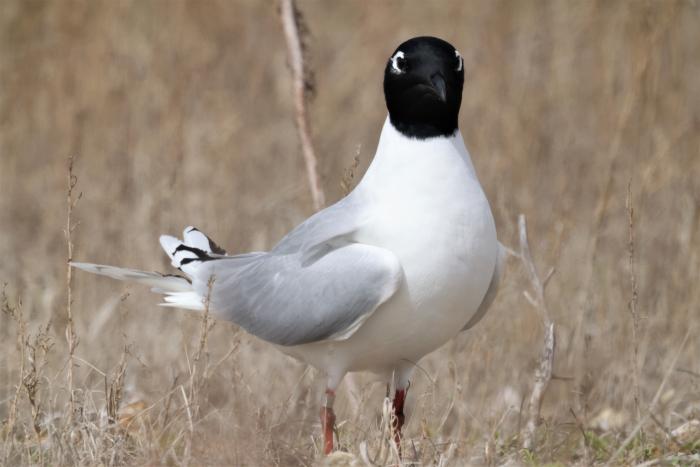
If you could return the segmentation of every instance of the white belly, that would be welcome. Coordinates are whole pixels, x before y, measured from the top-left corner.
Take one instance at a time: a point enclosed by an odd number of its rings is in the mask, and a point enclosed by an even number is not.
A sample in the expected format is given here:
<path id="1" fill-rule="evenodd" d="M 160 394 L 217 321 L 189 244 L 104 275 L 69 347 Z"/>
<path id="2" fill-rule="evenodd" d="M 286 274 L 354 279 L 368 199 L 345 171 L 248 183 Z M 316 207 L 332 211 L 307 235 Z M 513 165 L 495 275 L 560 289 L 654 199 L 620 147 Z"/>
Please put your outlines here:
<path id="1" fill-rule="evenodd" d="M 380 307 L 358 332 L 347 341 L 352 359 L 348 370 L 377 369 L 393 365 L 400 360 L 416 361 L 426 354 L 434 350 L 456 335 L 476 311 L 484 297 L 495 268 L 498 246 L 490 210 L 487 216 L 482 212 L 469 212 L 468 206 L 453 206 L 454 217 L 438 218 L 428 213 L 419 221 L 393 224 L 387 228 L 401 228 L 412 233 L 402 245 L 393 244 L 393 249 L 404 269 L 405 282 L 395 297 Z M 475 225 L 478 218 L 487 218 L 481 225 Z M 378 241 L 377 246 L 389 247 Z"/>
<path id="2" fill-rule="evenodd" d="M 385 248 L 396 254 L 404 270 L 404 283 L 394 296 L 378 308 L 364 324 L 347 340 L 314 343 L 282 349 L 325 371 L 350 371 L 369 370 L 377 372 L 389 371 L 403 361 L 415 362 L 459 333 L 481 304 L 495 269 L 498 251 L 495 226 L 489 205 L 475 176 L 463 166 L 464 174 L 452 164 L 428 177 L 418 169 L 415 174 L 396 174 L 397 186 L 385 185 L 382 192 L 377 194 L 376 214 L 367 227 L 358 234 L 357 241 Z M 434 164 L 424 170 L 436 171 Z"/>

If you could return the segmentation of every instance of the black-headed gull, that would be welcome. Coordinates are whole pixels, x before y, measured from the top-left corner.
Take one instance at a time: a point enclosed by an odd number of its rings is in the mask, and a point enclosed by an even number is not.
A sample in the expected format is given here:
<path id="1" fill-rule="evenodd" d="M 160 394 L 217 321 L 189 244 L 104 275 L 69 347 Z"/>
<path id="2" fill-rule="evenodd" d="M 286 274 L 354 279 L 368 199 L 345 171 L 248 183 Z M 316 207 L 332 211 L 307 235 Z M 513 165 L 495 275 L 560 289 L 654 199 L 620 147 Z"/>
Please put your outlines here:
<path id="1" fill-rule="evenodd" d="M 433 37 L 416 37 L 401 44 L 387 62 L 384 77 L 384 90 L 388 112 L 373 161 L 359 184 L 347 197 L 310 217 L 284 237 L 271 251 L 228 255 L 195 227 L 185 229 L 182 240 L 162 235 L 160 243 L 184 277 L 83 263 L 73 263 L 74 267 L 122 280 L 131 280 L 151 286 L 165 296 L 163 305 L 204 311 L 206 296 L 213 316 L 234 322 L 248 332 L 275 345 L 282 351 L 312 365 L 326 375 L 326 399 L 321 409 L 325 453 L 332 452 L 334 416 L 332 407 L 336 389 L 347 372 L 367 370 L 393 378 L 395 426 L 398 441 L 404 420 L 403 405 L 416 361 L 476 323 L 484 314 L 496 294 L 504 252 L 498 241 L 492 213 L 457 125 L 464 79 L 464 63 L 458 51 L 449 43 Z"/>

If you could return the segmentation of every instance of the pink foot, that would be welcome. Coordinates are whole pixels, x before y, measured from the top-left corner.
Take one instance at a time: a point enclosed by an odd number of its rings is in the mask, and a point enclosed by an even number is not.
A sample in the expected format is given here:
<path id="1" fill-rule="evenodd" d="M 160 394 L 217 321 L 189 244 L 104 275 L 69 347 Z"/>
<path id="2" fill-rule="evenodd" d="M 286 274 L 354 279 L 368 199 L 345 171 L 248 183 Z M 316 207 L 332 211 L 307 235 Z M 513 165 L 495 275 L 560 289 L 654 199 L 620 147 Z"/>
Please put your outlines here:
<path id="1" fill-rule="evenodd" d="M 404 405 L 407 393 L 407 389 L 396 389 L 393 401 L 393 414 L 394 416 L 393 420 L 394 438 L 400 453 L 401 431 L 405 421 L 404 409 Z"/>
<path id="2" fill-rule="evenodd" d="M 334 397 L 334 392 L 330 390 L 326 390 L 327 401 L 326 406 L 322 407 L 320 411 L 321 424 L 324 435 L 324 454 L 328 455 L 333 451 L 334 445 L 333 439 L 335 422 L 336 418 L 332 407 L 329 407 Z M 327 402 L 330 401 L 330 404 Z"/>

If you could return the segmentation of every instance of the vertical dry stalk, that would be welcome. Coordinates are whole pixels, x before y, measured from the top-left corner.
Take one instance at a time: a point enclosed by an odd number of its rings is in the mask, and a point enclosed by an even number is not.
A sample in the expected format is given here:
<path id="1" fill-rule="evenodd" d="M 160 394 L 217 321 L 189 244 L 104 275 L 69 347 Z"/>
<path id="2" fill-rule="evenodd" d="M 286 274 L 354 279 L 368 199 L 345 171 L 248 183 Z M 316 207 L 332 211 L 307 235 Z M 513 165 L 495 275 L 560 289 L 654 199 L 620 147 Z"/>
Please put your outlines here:
<path id="1" fill-rule="evenodd" d="M 551 379 L 555 345 L 554 323 L 549 316 L 545 300 L 545 289 L 554 272 L 554 268 L 550 269 L 543 281 L 540 279 L 531 256 L 527 233 L 527 228 L 525 216 L 521 214 L 518 219 L 519 231 L 520 252 L 519 256 L 527 273 L 534 296 L 527 291 L 524 292 L 525 297 L 540 314 L 544 325 L 544 342 L 535 376 L 535 383 L 530 397 L 528 419 L 525 426 L 523 436 L 523 447 L 528 450 L 533 450 L 535 443 L 535 436 L 540 417 L 540 412 L 545 392 Z"/>
<path id="2" fill-rule="evenodd" d="M 367 440 L 362 441 L 359 446 L 360 456 L 366 466 L 402 465 L 400 457 L 399 449 L 395 441 L 394 433 L 393 408 L 392 402 L 389 396 L 391 387 L 387 385 L 387 396 L 384 398 L 382 408 L 382 415 L 379 428 L 381 430 L 378 437 L 379 445 L 374 456 L 370 455 Z M 390 462 L 389 456 L 393 457 Z"/>
<path id="3" fill-rule="evenodd" d="M 319 210 L 325 205 L 325 199 L 317 169 L 317 160 L 312 142 L 307 107 L 307 93 L 312 87 L 309 71 L 305 68 L 304 57 L 304 46 L 300 33 L 300 29 L 303 33 L 302 16 L 296 5 L 294 0 L 280 0 L 280 13 L 293 80 L 294 100 L 296 112 L 295 117 L 306 168 L 308 181 L 315 210 Z"/>
<path id="4" fill-rule="evenodd" d="M 201 320 L 200 337 L 197 350 L 194 355 L 192 367 L 190 374 L 188 414 L 190 418 L 198 416 L 200 410 L 199 403 L 199 393 L 207 377 L 208 369 L 208 356 L 207 351 L 208 333 L 210 329 L 210 299 L 213 286 L 215 280 L 215 276 L 210 276 L 208 283 L 208 288 L 204 303 L 205 307 Z M 204 356 L 204 361 L 200 361 Z M 188 399 L 185 398 L 186 403 Z"/>
<path id="5" fill-rule="evenodd" d="M 48 323 L 44 329 L 40 327 L 33 339 L 29 335 L 23 344 L 27 351 L 27 358 L 30 365 L 25 372 L 22 383 L 26 391 L 31 408 L 32 416 L 32 424 L 38 445 L 40 445 L 42 440 L 42 435 L 40 422 L 41 410 L 41 401 L 39 391 L 39 384 L 41 380 L 43 369 L 47 363 L 48 354 L 52 346 L 51 340 L 48 333 L 49 325 Z"/>
<path id="6" fill-rule="evenodd" d="M 206 353 L 209 327 L 210 307 L 210 301 L 212 289 L 215 281 L 215 276 L 212 275 L 209 279 L 208 282 L 207 296 L 205 298 L 205 308 L 202 317 L 200 331 L 200 339 L 198 348 L 194 358 L 194 364 L 198 363 L 202 355 Z"/>
<path id="7" fill-rule="evenodd" d="M 635 438 L 646 422 L 651 416 L 662 394 L 666 384 L 674 370 L 691 333 L 691 329 L 689 327 L 676 353 L 667 369 L 665 374 L 655 394 L 650 403 L 645 415 L 641 417 L 637 424 L 608 460 L 606 466 L 612 465 L 615 460 L 625 451 L 627 447 Z"/>
<path id="8" fill-rule="evenodd" d="M 180 389 L 186 411 L 189 429 L 179 435 L 178 438 L 184 435 L 184 441 L 185 445 L 183 449 L 183 457 L 182 461 L 178 462 L 181 465 L 189 465 L 190 457 L 191 455 L 192 439 L 194 435 L 194 427 L 192 411 L 190 407 L 190 402 L 183 386 L 181 384 Z M 177 444 L 177 439 L 170 445 L 173 447 Z"/>
<path id="9" fill-rule="evenodd" d="M 12 400 L 10 404 L 7 422 L 4 428 L 5 445 L 4 464 L 7 465 L 11 449 L 11 442 L 14 438 L 13 432 L 17 417 L 17 409 L 20 393 L 23 386 L 25 371 L 26 348 L 24 344 L 26 339 L 26 325 L 23 318 L 21 302 L 14 306 L 10 305 L 6 291 L 7 284 L 4 283 L 2 293 L 2 310 L 5 314 L 16 322 L 18 327 L 17 332 L 17 344 L 20 355 L 19 362 L 19 380 Z"/>
<path id="10" fill-rule="evenodd" d="M 628 125 L 634 109 L 639 105 L 640 97 L 643 92 L 651 57 L 650 53 L 672 24 L 673 14 L 663 22 L 654 23 L 654 29 L 650 32 L 644 52 L 633 69 L 629 82 L 628 90 L 623 97 L 616 128 L 608 153 L 610 161 L 606 185 L 595 210 L 593 236 L 588 255 L 590 259 L 585 277 L 584 300 L 582 309 L 577 325 L 576 340 L 583 338 L 580 369 L 577 378 L 579 385 L 579 404 L 583 410 L 584 420 L 587 420 L 589 415 L 587 395 L 590 393 L 594 379 L 588 363 L 591 343 L 593 337 L 586 323 L 592 322 L 595 310 L 594 295 L 595 266 L 597 262 L 598 246 L 608 204 L 612 194 L 615 173 L 622 153 L 624 133 Z M 575 349 L 579 347 L 572 344 L 570 348 Z"/>
<path id="11" fill-rule="evenodd" d="M 608 155 L 610 162 L 607 172 L 606 182 L 602 193 L 596 205 L 593 218 L 593 234 L 587 255 L 589 260 L 585 274 L 584 300 L 582 309 L 577 325 L 577 332 L 574 339 L 583 338 L 582 351 L 580 356 L 581 362 L 577 379 L 579 384 L 579 403 L 583 412 L 583 419 L 587 420 L 589 416 L 588 397 L 593 384 L 593 375 L 588 363 L 591 343 L 593 337 L 588 323 L 592 322 L 596 308 L 595 297 L 595 270 L 598 259 L 600 238 L 607 212 L 609 203 L 612 198 L 615 178 L 619 161 L 623 153 L 622 148 L 624 134 L 637 101 L 649 61 L 649 55 L 645 54 L 637 65 L 633 72 L 631 83 L 636 84 L 630 86 L 623 97 L 615 132 L 609 148 Z M 576 350 L 576 344 L 569 347 Z M 571 358 L 575 357 L 572 352 Z"/>
<path id="12" fill-rule="evenodd" d="M 108 381 L 107 375 L 105 375 L 105 385 L 106 407 L 108 422 L 109 424 L 113 424 L 120 420 L 118 414 L 122 398 L 123 383 L 127 365 L 126 360 L 128 349 L 125 345 L 122 354 L 111 382 Z"/>
<path id="13" fill-rule="evenodd" d="M 641 412 L 640 405 L 641 401 L 640 384 L 639 349 L 640 318 L 637 307 L 638 297 L 638 287 L 636 279 L 635 263 L 634 259 L 635 251 L 634 210 L 632 204 L 632 194 L 631 189 L 632 181 L 630 180 L 628 184 L 626 206 L 628 214 L 628 266 L 631 289 L 631 296 L 628 304 L 628 308 L 632 318 L 633 357 L 633 379 L 634 403 L 637 422 L 641 419 Z"/>
<path id="14" fill-rule="evenodd" d="M 67 319 L 66 337 L 68 346 L 69 357 L 68 368 L 68 385 L 70 406 L 69 425 L 73 423 L 75 408 L 75 403 L 73 387 L 73 360 L 75 349 L 78 343 L 77 337 L 75 333 L 72 312 L 72 269 L 70 264 L 72 260 L 73 250 L 72 233 L 78 224 L 73 224 L 72 213 L 75 206 L 82 196 L 82 192 L 78 194 L 77 198 L 74 198 L 73 191 L 77 183 L 77 177 L 73 172 L 74 157 L 70 155 L 68 163 L 67 215 L 66 220 L 65 236 L 67 243 L 67 273 L 66 277 L 67 299 L 66 309 Z"/>

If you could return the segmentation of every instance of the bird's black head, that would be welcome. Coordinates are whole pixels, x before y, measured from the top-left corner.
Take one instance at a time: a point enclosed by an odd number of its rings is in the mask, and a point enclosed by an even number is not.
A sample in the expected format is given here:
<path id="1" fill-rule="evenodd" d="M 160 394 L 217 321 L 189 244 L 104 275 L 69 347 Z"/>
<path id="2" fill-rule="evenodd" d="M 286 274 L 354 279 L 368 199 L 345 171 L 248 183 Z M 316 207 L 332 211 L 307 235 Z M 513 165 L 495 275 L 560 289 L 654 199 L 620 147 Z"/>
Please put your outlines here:
<path id="1" fill-rule="evenodd" d="M 384 93 L 391 122 L 396 129 L 406 136 L 422 139 L 438 136 L 450 136 L 457 130 L 464 78 L 464 67 L 461 55 L 451 44 L 438 38 L 425 36 L 413 38 L 401 44 L 390 57 L 385 70 L 384 85 Z"/>

